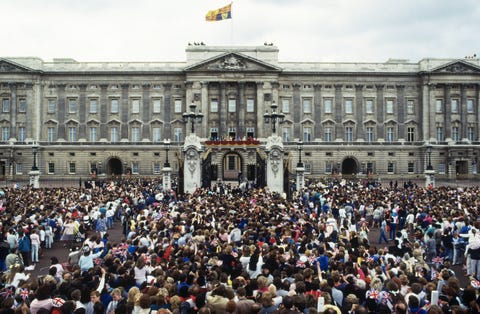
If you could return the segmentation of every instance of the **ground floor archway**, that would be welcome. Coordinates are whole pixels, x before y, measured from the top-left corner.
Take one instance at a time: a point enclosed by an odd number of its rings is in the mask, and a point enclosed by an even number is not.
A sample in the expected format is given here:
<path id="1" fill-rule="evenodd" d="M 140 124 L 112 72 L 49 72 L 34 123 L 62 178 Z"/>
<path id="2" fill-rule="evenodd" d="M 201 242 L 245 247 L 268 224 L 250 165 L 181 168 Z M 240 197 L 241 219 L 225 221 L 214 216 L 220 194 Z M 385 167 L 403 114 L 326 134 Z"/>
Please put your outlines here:
<path id="1" fill-rule="evenodd" d="M 356 175 L 358 172 L 358 163 L 354 158 L 348 157 L 350 158 L 345 158 L 342 163 L 341 169 L 342 173 L 342 175 Z"/>
<path id="2" fill-rule="evenodd" d="M 109 160 L 107 164 L 107 175 L 122 175 L 123 171 L 122 163 L 121 160 L 115 157 Z"/>

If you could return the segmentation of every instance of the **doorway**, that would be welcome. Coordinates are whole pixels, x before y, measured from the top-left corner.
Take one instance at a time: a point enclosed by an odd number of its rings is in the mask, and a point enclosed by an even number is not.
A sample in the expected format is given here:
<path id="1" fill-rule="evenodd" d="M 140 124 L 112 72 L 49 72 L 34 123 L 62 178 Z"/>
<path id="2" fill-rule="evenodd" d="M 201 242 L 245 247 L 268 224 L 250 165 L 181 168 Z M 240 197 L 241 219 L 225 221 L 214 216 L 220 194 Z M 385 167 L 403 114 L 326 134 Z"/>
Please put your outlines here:
<path id="1" fill-rule="evenodd" d="M 342 171 L 342 175 L 356 175 L 358 172 L 358 166 L 356 160 L 353 158 L 347 158 L 343 160 L 341 169 Z"/>
<path id="2" fill-rule="evenodd" d="M 123 173 L 122 170 L 122 163 L 120 159 L 116 158 L 112 158 L 108 161 L 107 166 L 107 175 L 120 175 Z"/>
<path id="3" fill-rule="evenodd" d="M 240 176 L 243 176 L 242 171 L 242 158 L 236 153 L 227 153 L 224 157 L 222 162 L 223 168 L 223 179 L 227 181 L 235 181 L 240 180 Z"/>

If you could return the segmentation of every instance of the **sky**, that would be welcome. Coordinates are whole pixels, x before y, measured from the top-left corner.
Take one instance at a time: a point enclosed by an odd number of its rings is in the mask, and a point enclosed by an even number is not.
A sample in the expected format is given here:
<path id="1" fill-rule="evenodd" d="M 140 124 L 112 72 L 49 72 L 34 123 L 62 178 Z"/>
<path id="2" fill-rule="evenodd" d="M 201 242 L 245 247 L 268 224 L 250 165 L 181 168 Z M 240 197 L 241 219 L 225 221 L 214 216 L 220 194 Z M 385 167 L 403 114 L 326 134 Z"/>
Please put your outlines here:
<path id="1" fill-rule="evenodd" d="M 131 61 L 146 62 L 167 61 L 186 61 L 185 50 L 189 42 L 202 42 L 209 46 L 262 46 L 265 42 L 272 43 L 279 48 L 279 61 L 286 62 L 384 62 L 391 58 L 404 59 L 416 62 L 424 58 L 461 58 L 480 54 L 478 35 L 480 34 L 480 0 L 249 0 L 233 0 L 232 19 L 214 22 L 205 22 L 206 12 L 230 4 L 229 0 L 0 0 L 0 57 L 19 57 L 34 56 L 50 62 L 54 58 L 71 58 L 82 62 Z"/>

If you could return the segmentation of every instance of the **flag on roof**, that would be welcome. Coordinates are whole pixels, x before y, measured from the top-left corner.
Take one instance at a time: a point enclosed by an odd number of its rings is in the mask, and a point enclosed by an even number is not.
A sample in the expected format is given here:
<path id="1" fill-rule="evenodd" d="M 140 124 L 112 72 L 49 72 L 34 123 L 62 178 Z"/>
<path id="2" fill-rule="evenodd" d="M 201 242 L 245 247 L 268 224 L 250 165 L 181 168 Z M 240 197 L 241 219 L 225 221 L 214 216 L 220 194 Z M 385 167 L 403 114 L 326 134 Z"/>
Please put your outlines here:
<path id="1" fill-rule="evenodd" d="M 207 12 L 206 17 L 206 21 L 219 21 L 232 18 L 231 13 L 231 9 L 232 3 L 230 3 L 230 4 L 221 8 L 215 10 L 211 10 Z"/>

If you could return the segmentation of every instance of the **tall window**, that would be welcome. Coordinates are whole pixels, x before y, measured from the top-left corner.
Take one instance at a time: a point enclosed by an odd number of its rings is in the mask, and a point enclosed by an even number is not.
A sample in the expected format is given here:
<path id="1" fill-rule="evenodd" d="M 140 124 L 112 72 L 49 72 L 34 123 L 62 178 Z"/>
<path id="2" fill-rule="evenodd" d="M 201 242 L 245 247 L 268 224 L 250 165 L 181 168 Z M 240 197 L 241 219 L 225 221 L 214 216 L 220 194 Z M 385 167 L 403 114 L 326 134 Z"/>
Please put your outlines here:
<path id="1" fill-rule="evenodd" d="M 77 128 L 75 127 L 69 127 L 68 131 L 69 135 L 69 140 L 70 142 L 74 142 L 77 141 Z"/>
<path id="2" fill-rule="evenodd" d="M 282 130 L 282 138 L 283 142 L 290 142 L 291 138 L 291 134 L 290 131 L 291 131 L 289 127 L 283 127 Z"/>
<path id="3" fill-rule="evenodd" d="M 459 141 L 459 127 L 455 126 L 453 126 L 452 129 L 452 140 L 455 141 Z"/>
<path id="4" fill-rule="evenodd" d="M 20 98 L 19 100 L 19 104 L 18 111 L 21 112 L 26 112 L 27 102 L 26 103 L 26 98 Z"/>
<path id="5" fill-rule="evenodd" d="M 303 127 L 303 141 L 306 142 L 310 142 L 312 139 L 312 129 L 309 127 Z"/>
<path id="6" fill-rule="evenodd" d="M 54 127 L 48 127 L 47 132 L 47 138 L 49 142 L 55 142 L 56 140 L 56 128 Z"/>
<path id="7" fill-rule="evenodd" d="M 395 139 L 394 127 L 387 127 L 387 137 L 386 141 L 389 142 L 393 142 Z"/>
<path id="8" fill-rule="evenodd" d="M 373 114 L 374 112 L 373 104 L 373 100 L 371 99 L 366 99 L 365 102 L 365 110 L 366 114 Z"/>
<path id="9" fill-rule="evenodd" d="M 352 126 L 349 126 L 345 127 L 345 141 L 348 142 L 352 142 L 353 140 L 353 128 Z"/>
<path id="10" fill-rule="evenodd" d="M 131 138 L 133 143 L 134 142 L 139 142 L 140 140 L 140 128 L 138 127 L 132 127 L 131 132 L 132 130 Z"/>
<path id="11" fill-rule="evenodd" d="M 435 109 L 436 113 L 442 113 L 443 111 L 443 100 L 441 99 L 436 99 L 435 102 Z"/>
<path id="12" fill-rule="evenodd" d="M 10 127 L 2 127 L 2 141 L 5 142 L 9 140 L 10 136 Z"/>
<path id="13" fill-rule="evenodd" d="M 439 143 L 440 142 L 444 141 L 443 128 L 444 127 L 438 126 L 436 128 L 436 139 Z"/>
<path id="14" fill-rule="evenodd" d="M 141 112 L 140 111 L 140 99 L 133 99 L 132 102 L 132 112 L 133 114 Z"/>
<path id="15" fill-rule="evenodd" d="M 153 102 L 153 113 L 160 113 L 161 111 L 161 99 L 154 99 Z"/>
<path id="16" fill-rule="evenodd" d="M 407 170 L 409 174 L 413 174 L 415 171 L 415 166 L 414 162 L 408 162 L 407 166 Z"/>
<path id="17" fill-rule="evenodd" d="M 255 138 L 255 128 L 251 127 L 247 127 L 246 130 L 246 135 L 247 139 L 250 138 Z"/>
<path id="18" fill-rule="evenodd" d="M 254 99 L 250 98 L 248 99 L 247 100 L 247 106 L 246 108 L 247 112 L 254 112 L 255 110 L 255 106 Z"/>
<path id="19" fill-rule="evenodd" d="M 69 162 L 69 174 L 75 174 L 76 172 L 76 164 L 73 162 Z"/>
<path id="20" fill-rule="evenodd" d="M 157 143 L 162 141 L 161 130 L 161 128 L 159 127 L 153 127 L 152 130 L 152 137 L 153 142 Z"/>
<path id="21" fill-rule="evenodd" d="M 454 113 L 458 113 L 459 111 L 459 103 L 458 99 L 451 99 L 451 112 Z"/>
<path id="22" fill-rule="evenodd" d="M 54 113 L 56 110 L 56 99 L 48 99 L 48 104 L 47 109 L 48 113 Z"/>
<path id="23" fill-rule="evenodd" d="M 374 142 L 375 140 L 374 129 L 375 128 L 370 126 L 366 128 L 366 141 L 369 142 Z"/>
<path id="24" fill-rule="evenodd" d="M 473 126 L 469 126 L 468 128 L 467 126 L 467 136 L 469 141 L 475 141 L 475 128 Z"/>
<path id="25" fill-rule="evenodd" d="M 24 127 L 19 127 L 18 130 L 18 141 L 20 142 L 24 142 L 26 138 L 26 128 Z"/>
<path id="26" fill-rule="evenodd" d="M 327 114 L 331 114 L 332 112 L 332 98 L 325 98 L 324 101 L 324 113 Z"/>
<path id="27" fill-rule="evenodd" d="M 153 165 L 153 173 L 156 174 L 160 174 L 160 170 L 161 170 L 160 164 L 159 162 L 155 162 Z"/>
<path id="28" fill-rule="evenodd" d="M 111 127 L 110 130 L 110 141 L 113 142 L 118 142 L 119 140 L 119 131 L 118 127 Z"/>
<path id="29" fill-rule="evenodd" d="M 16 173 L 19 174 L 23 174 L 23 164 L 21 163 L 16 163 Z"/>
<path id="30" fill-rule="evenodd" d="M 96 142 L 97 140 L 97 127 L 90 127 L 90 132 L 89 136 L 90 142 Z"/>
<path id="31" fill-rule="evenodd" d="M 98 99 L 90 99 L 89 110 L 90 113 L 97 113 L 98 111 Z"/>
<path id="32" fill-rule="evenodd" d="M 392 162 L 388 162 L 387 167 L 387 171 L 389 174 L 393 174 L 395 171 L 395 164 Z"/>
<path id="33" fill-rule="evenodd" d="M 281 102 L 282 104 L 281 111 L 284 113 L 289 113 L 290 111 L 290 99 L 288 98 L 282 98 Z"/>
<path id="34" fill-rule="evenodd" d="M 174 128 L 174 140 L 175 142 L 179 142 L 183 141 L 183 139 L 182 128 Z"/>
<path id="35" fill-rule="evenodd" d="M 345 99 L 345 113 L 348 114 L 352 114 L 353 112 L 353 100 L 351 99 Z"/>
<path id="36" fill-rule="evenodd" d="M 394 112 L 394 100 L 392 99 L 387 99 L 386 102 L 386 113 L 389 114 L 393 114 Z"/>
<path id="37" fill-rule="evenodd" d="M 68 99 L 68 107 L 69 113 L 76 113 L 77 111 L 77 99 L 73 98 L 72 99 Z"/>
<path id="38" fill-rule="evenodd" d="M 333 167 L 333 162 L 329 161 L 326 161 L 325 164 L 325 173 L 329 174 L 332 173 Z"/>
<path id="39" fill-rule="evenodd" d="M 407 141 L 410 142 L 414 142 L 415 140 L 415 128 L 413 127 L 408 127 L 407 130 Z"/>
<path id="40" fill-rule="evenodd" d="M 139 166 L 138 162 L 132 162 L 132 173 L 134 174 L 138 174 L 139 172 Z"/>
<path id="41" fill-rule="evenodd" d="M 467 112 L 470 113 L 474 113 L 474 100 L 472 99 L 467 99 Z"/>
<path id="42" fill-rule="evenodd" d="M 175 113 L 181 113 L 182 111 L 182 100 L 180 99 L 175 99 L 174 102 L 174 109 Z"/>
<path id="43" fill-rule="evenodd" d="M 215 141 L 219 139 L 218 133 L 218 129 L 217 127 L 214 127 L 210 128 L 210 138 L 211 140 L 215 140 Z"/>
<path id="44" fill-rule="evenodd" d="M 407 100 L 407 114 L 414 114 L 414 100 Z"/>
<path id="45" fill-rule="evenodd" d="M 53 162 L 49 162 L 48 165 L 48 174 L 54 174 L 55 172 L 55 163 Z"/>
<path id="46" fill-rule="evenodd" d="M 235 98 L 232 98 L 228 99 L 228 112 L 236 112 L 236 100 Z"/>
<path id="47" fill-rule="evenodd" d="M 10 99 L 8 98 L 3 98 L 2 101 L 2 112 L 10 112 Z"/>
<path id="48" fill-rule="evenodd" d="M 311 98 L 304 98 L 303 100 L 302 98 L 303 113 L 311 113 L 312 111 L 312 102 Z"/>
<path id="49" fill-rule="evenodd" d="M 119 100 L 117 99 L 111 99 L 110 105 L 111 103 L 111 108 L 110 112 L 116 114 L 114 113 L 119 113 Z"/>
<path id="50" fill-rule="evenodd" d="M 332 127 L 325 127 L 324 130 L 324 141 L 327 142 L 332 142 Z"/>
<path id="51" fill-rule="evenodd" d="M 210 112 L 218 112 L 219 105 L 218 100 L 217 98 L 212 98 L 210 102 Z"/>

